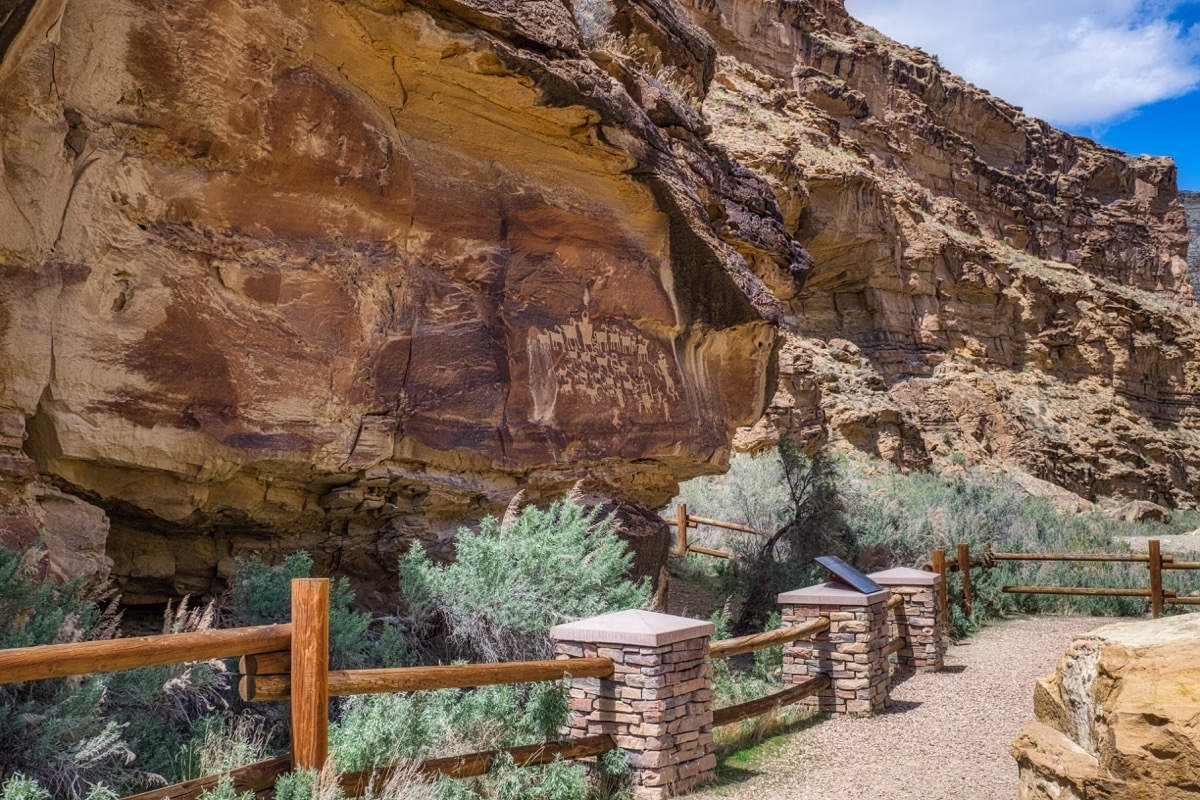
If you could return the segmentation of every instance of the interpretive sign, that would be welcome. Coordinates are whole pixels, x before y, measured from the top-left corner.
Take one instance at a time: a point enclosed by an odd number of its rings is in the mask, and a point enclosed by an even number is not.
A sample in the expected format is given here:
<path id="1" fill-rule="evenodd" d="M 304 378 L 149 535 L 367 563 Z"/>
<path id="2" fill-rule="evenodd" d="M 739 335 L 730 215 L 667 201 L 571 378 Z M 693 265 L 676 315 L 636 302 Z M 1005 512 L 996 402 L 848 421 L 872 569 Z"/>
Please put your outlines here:
<path id="1" fill-rule="evenodd" d="M 823 556 L 815 559 L 817 563 L 826 568 L 834 579 L 844 583 L 865 594 L 884 591 L 884 587 L 877 583 L 869 577 L 839 557 L 833 556 Z"/>

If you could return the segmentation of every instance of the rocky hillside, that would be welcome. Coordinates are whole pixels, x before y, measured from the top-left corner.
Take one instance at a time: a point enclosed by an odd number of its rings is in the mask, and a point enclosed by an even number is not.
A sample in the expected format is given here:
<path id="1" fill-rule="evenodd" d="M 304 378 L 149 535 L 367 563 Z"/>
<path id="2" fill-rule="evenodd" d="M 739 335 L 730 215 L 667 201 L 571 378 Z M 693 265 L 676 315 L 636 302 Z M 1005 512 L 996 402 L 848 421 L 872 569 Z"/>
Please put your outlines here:
<path id="1" fill-rule="evenodd" d="M 1187 229 L 1170 160 L 1131 157 L 1060 132 L 950 74 L 919 50 L 903 47 L 848 17 L 840 3 L 720 1 L 693 3 L 693 14 L 725 52 L 703 107 L 715 139 L 771 182 L 786 223 L 812 255 L 815 267 L 800 290 L 781 297 L 787 317 L 780 360 L 780 386 L 766 419 L 740 436 L 739 445 L 751 450 L 773 440 L 788 424 L 815 444 L 828 440 L 914 468 L 955 455 L 1027 473 L 1090 499 L 1113 495 L 1190 505 L 1196 497 L 1198 356 L 1197 315 L 1186 270 Z"/>
<path id="2" fill-rule="evenodd" d="M 15 543 L 46 531 L 59 570 L 114 575 L 131 602 L 219 588 L 237 553 L 309 549 L 325 567 L 386 587 L 396 557 L 417 537 L 445 546 L 457 524 L 501 507 L 518 488 L 543 498 L 586 476 L 591 494 L 620 501 L 632 518 L 670 499 L 679 480 L 724 468 L 730 447 L 759 448 L 789 424 L 814 445 L 827 440 L 915 467 L 953 455 L 1014 467 L 1088 497 L 1115 494 L 1187 505 L 1198 492 L 1198 322 L 1186 269 L 1187 231 L 1169 160 L 1133 159 L 1052 129 L 849 18 L 839 0 L 421 0 L 409 3 L 232 0 L 222 5 L 80 0 L 21 0 L 0 13 L 0 352 L 0 537 Z"/>

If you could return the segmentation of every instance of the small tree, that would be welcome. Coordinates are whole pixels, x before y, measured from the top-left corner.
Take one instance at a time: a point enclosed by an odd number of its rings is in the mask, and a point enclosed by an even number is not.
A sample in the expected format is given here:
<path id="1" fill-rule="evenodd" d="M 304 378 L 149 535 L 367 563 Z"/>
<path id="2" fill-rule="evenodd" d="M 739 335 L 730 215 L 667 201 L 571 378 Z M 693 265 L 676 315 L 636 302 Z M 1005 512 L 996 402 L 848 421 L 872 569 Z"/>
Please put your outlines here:
<path id="1" fill-rule="evenodd" d="M 786 522 L 764 539 L 749 537 L 734 545 L 740 560 L 731 568 L 731 578 L 749 589 L 733 628 L 739 634 L 762 629 L 775 606 L 775 597 L 779 592 L 794 588 L 804 581 L 818 576 L 812 559 L 823 554 L 845 555 L 852 546 L 852 538 L 844 522 L 845 505 L 838 487 L 839 474 L 835 461 L 826 449 L 818 450 L 810 459 L 800 450 L 790 436 L 785 434 L 779 441 L 778 448 L 788 503 Z"/>

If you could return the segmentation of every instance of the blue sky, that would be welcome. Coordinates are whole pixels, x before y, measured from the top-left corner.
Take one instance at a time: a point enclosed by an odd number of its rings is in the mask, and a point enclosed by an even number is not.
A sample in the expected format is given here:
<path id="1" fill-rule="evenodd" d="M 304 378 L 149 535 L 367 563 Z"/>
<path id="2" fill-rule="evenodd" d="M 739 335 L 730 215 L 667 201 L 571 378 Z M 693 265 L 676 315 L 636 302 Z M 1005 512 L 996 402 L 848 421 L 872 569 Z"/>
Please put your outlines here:
<path id="1" fill-rule="evenodd" d="M 901 0 L 845 0 L 850 13 L 889 36 L 937 55 L 941 64 L 1000 97 L 1057 126 L 1130 153 L 1173 156 L 1180 168 L 1180 187 L 1200 191 L 1200 0 Z"/>

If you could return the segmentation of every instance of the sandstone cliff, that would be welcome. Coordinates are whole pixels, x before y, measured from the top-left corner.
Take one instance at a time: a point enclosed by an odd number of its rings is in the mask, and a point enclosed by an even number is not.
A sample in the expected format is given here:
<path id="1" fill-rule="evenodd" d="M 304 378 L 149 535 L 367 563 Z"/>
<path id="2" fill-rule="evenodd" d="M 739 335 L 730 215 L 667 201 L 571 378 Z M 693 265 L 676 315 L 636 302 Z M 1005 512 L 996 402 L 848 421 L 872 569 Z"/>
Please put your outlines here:
<path id="1" fill-rule="evenodd" d="M 1184 257 L 1188 236 L 1169 161 L 1131 158 L 1053 130 L 849 18 L 838 0 L 577 0 L 381 0 L 123 4 L 109 0 L 20 0 L 0 19 L 0 353 L 0 536 L 16 542 L 46 530 L 63 571 L 113 572 L 131 602 L 218 588 L 236 553 L 309 549 L 322 565 L 386 587 L 395 558 L 416 537 L 446 545 L 456 525 L 500 508 L 519 487 L 543 498 L 586 476 L 593 494 L 661 505 L 682 478 L 722 469 L 736 430 L 742 447 L 760 447 L 788 423 L 814 443 L 828 439 L 915 467 L 960 451 L 975 460 L 1010 464 L 1087 496 L 1115 494 L 1188 504 L 1197 492 L 1197 322 Z"/>
<path id="2" fill-rule="evenodd" d="M 1103 627 L 1073 643 L 1061 659 L 1057 672 L 1037 682 L 1033 703 L 1038 720 L 1025 726 L 1011 748 L 1020 770 L 1019 797 L 1023 800 L 1126 800 L 1151 797 L 1172 800 L 1194 797 L 1199 788 L 1196 776 L 1200 766 L 1200 732 L 1195 728 L 1200 702 L 1194 663 L 1200 656 L 1200 619 L 1192 614 L 1149 622 L 1125 623 Z"/>
<path id="3" fill-rule="evenodd" d="M 589 56 L 569 7 L 559 2 L 322 3 L 309 0 L 129 5 L 109 0 L 39 0 L 20 4 L 4 24 L 0 101 L 6 192 L 0 199 L 3 444 L 13 531 L 48 525 L 40 500 L 50 484 L 105 510 L 112 530 L 95 532 L 130 600 L 208 589 L 237 550 L 310 548 L 329 567 L 361 576 L 386 574 L 413 537 L 442 533 L 503 503 L 522 485 L 537 498 L 589 476 L 594 490 L 662 504 L 682 478 L 720 468 L 734 428 L 755 421 L 764 405 L 777 302 L 729 242 L 755 251 L 794 280 L 808 267 L 803 250 L 788 239 L 767 185 L 705 142 L 701 116 L 631 66 Z M 716 50 L 679 9 L 666 3 L 630 7 L 624 24 L 662 42 L 680 79 L 701 88 L 711 80 Z M 742 228 L 719 236 L 713 216 L 738 216 Z"/>

